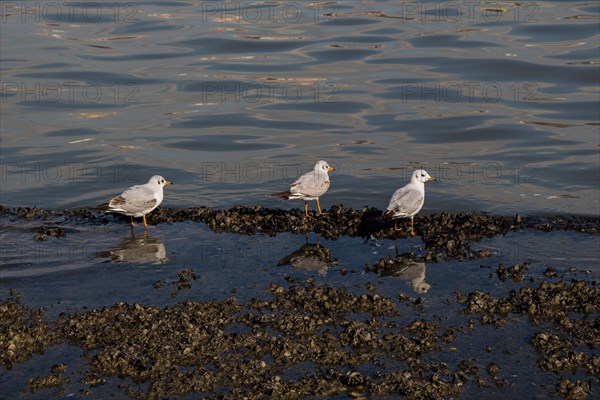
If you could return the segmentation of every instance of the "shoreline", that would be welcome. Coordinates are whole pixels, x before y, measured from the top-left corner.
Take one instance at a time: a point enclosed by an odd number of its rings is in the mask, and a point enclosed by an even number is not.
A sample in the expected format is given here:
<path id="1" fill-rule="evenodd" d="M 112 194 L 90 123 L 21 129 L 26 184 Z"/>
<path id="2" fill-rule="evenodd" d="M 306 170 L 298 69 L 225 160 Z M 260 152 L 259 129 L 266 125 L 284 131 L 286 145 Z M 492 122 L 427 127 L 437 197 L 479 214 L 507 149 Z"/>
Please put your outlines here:
<path id="1" fill-rule="evenodd" d="M 347 208 L 342 205 L 332 205 L 327 214 L 319 215 L 314 211 L 310 211 L 311 218 L 305 218 L 303 210 L 298 208 L 288 209 L 267 208 L 259 205 L 252 206 L 236 205 L 227 209 L 218 209 L 204 206 L 175 209 L 160 207 L 146 216 L 149 224 L 170 223 L 187 221 L 202 222 L 210 226 L 212 230 L 235 233 L 266 233 L 318 231 L 323 229 L 327 223 L 349 222 L 346 228 L 335 232 L 341 236 L 358 236 L 384 230 L 383 237 L 396 236 L 389 233 L 393 222 L 381 222 L 377 220 L 384 212 L 376 208 L 364 206 L 360 209 Z M 464 211 L 453 213 L 445 213 L 419 214 L 414 217 L 416 228 L 418 223 L 429 225 L 435 222 L 454 223 L 460 220 L 477 223 L 491 223 L 501 228 L 501 231 L 516 229 L 536 229 L 545 231 L 562 230 L 573 230 L 588 233 L 600 233 L 600 215 L 567 214 L 553 213 L 502 215 L 478 211 Z M 129 222 L 129 218 L 116 213 L 104 213 L 94 208 L 50 209 L 39 207 L 6 207 L 0 204 L 0 216 L 10 216 L 30 220 L 54 217 L 69 217 L 90 222 L 105 223 L 109 219 L 121 219 Z M 409 218 L 398 218 L 397 223 L 403 229 L 408 226 Z M 254 230 L 248 227 L 249 223 L 258 223 Z M 408 237 L 406 233 L 400 237 Z"/>
<path id="2" fill-rule="evenodd" d="M 530 395 L 533 383 L 536 395 L 575 399 L 593 398 L 599 394 L 600 365 L 598 325 L 600 310 L 600 282 L 597 274 L 589 270 L 596 254 L 575 265 L 567 262 L 558 270 L 542 263 L 520 262 L 502 265 L 507 259 L 492 253 L 493 247 L 470 246 L 483 240 L 515 233 L 517 241 L 535 231 L 540 242 L 553 232 L 566 231 L 553 246 L 563 246 L 564 237 L 576 236 L 595 242 L 600 229 L 600 216 L 494 216 L 480 212 L 416 216 L 414 226 L 423 245 L 419 252 L 384 256 L 367 246 L 358 250 L 374 255 L 366 265 L 353 260 L 340 265 L 329 249 L 308 243 L 278 263 L 275 269 L 299 256 L 336 268 L 337 274 L 330 280 L 313 270 L 311 279 L 297 277 L 311 273 L 290 268 L 273 274 L 262 273 L 263 263 L 241 257 L 228 266 L 237 275 L 244 268 L 267 277 L 257 292 L 242 283 L 226 295 L 199 299 L 208 273 L 222 274 L 223 258 L 197 257 L 193 246 L 187 250 L 189 257 L 154 269 L 137 269 L 126 263 L 112 265 L 86 261 L 93 269 L 81 275 L 95 281 L 100 273 L 107 278 L 91 285 L 115 284 L 113 276 L 134 278 L 97 307 L 89 307 L 92 298 L 78 299 L 76 308 L 53 300 L 30 306 L 15 287 L 25 288 L 35 282 L 46 291 L 46 277 L 4 281 L 4 298 L 0 299 L 0 375 L 10 393 L 26 398 L 60 398 L 70 394 L 90 398 L 146 399 L 202 396 L 211 399 L 237 398 L 395 398 L 410 399 L 475 398 L 481 393 L 487 398 Z M 331 207 L 330 214 L 308 220 L 301 209 L 285 210 L 238 206 L 224 210 L 206 208 L 158 209 L 148 218 L 149 224 L 165 224 L 163 232 L 182 230 L 175 225 L 188 220 L 206 225 L 203 238 L 219 233 L 275 237 L 281 233 L 303 234 L 314 231 L 332 242 L 350 242 L 344 246 L 356 246 L 357 239 L 409 239 L 409 219 L 399 220 L 400 232 L 394 231 L 393 224 L 379 224 L 380 209 Z M 22 240 L 40 240 L 50 243 L 77 242 L 84 231 L 89 241 L 110 224 L 112 232 L 129 230 L 129 218 L 88 209 L 53 210 L 0 207 L 0 217 L 6 225 L 28 224 Z M 435 271 L 452 268 L 474 282 L 459 289 L 455 280 L 430 292 L 424 279 L 425 265 Z M 124 288 L 166 302 L 157 306 L 153 300 L 128 302 Z M 413 279 L 414 291 L 406 295 L 394 279 Z M 80 278 L 67 273 L 71 280 L 62 286 L 71 289 Z M 183 229 L 192 236 L 197 228 L 187 223 Z M 158 280 L 141 278 L 153 272 Z M 60 312 L 49 312 L 45 307 L 59 307 Z M 568 273 L 571 264 L 579 269 Z M 176 300 L 180 293 L 188 299 Z"/>
<path id="3" fill-rule="evenodd" d="M 206 224 L 214 233 L 230 233 L 246 235 L 264 234 L 272 236 L 282 233 L 300 234 L 314 232 L 326 239 L 334 240 L 343 236 L 394 240 L 410 238 L 410 218 L 397 219 L 398 230 L 394 230 L 394 221 L 383 222 L 378 219 L 382 214 L 381 210 L 364 207 L 358 211 L 340 206 L 331 206 L 328 214 L 306 218 L 302 209 L 285 210 L 264 208 L 260 206 L 237 206 L 223 210 L 204 207 L 177 209 L 159 208 L 147 216 L 147 221 L 151 225 L 189 221 Z M 563 230 L 594 234 L 600 233 L 600 216 L 498 216 L 474 212 L 464 212 L 453 214 L 445 213 L 414 217 L 416 234 L 424 242 L 426 253 L 422 260 L 429 262 L 486 258 L 492 255 L 489 251 L 473 251 L 470 245 L 483 239 L 527 229 L 545 232 Z M 20 219 L 45 221 L 53 218 L 74 219 L 93 224 L 104 224 L 117 220 L 129 225 L 129 218 L 118 214 L 105 213 L 91 209 L 59 210 L 46 210 L 42 208 L 16 208 L 10 209 L 0 206 L 0 215 Z M 64 230 L 56 223 L 39 227 L 39 238 L 44 241 L 47 236 L 67 235 Z"/>

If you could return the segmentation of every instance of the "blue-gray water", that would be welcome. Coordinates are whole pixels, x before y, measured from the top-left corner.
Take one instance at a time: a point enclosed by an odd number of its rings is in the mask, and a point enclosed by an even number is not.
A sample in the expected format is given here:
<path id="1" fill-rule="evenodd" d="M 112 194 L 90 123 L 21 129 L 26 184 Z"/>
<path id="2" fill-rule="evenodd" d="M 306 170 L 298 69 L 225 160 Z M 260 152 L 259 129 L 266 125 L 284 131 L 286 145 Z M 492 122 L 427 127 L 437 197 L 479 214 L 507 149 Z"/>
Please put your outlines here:
<path id="1" fill-rule="evenodd" d="M 260 204 L 270 207 L 302 207 L 302 202 L 278 202 L 265 195 L 282 189 L 321 158 L 336 166 L 329 192 L 321 200 L 322 205 L 386 207 L 393 190 L 406 183 L 413 168 L 421 165 L 439 180 L 428 185 L 423 213 L 475 210 L 504 214 L 599 214 L 600 44 L 600 5 L 594 1 L 557 1 L 514 3 L 362 1 L 310 3 L 306 2 L 43 2 L 0 2 L 1 118 L 1 204 L 5 206 L 82 207 L 98 204 L 157 173 L 176 183 L 166 188 L 164 207 L 208 206 L 222 208 L 238 204 Z M 228 297 L 233 291 L 243 300 L 264 295 L 265 287 L 292 275 L 350 288 L 375 282 L 379 293 L 395 298 L 400 291 L 423 297 L 428 315 L 445 314 L 444 301 L 456 291 L 486 290 L 498 297 L 519 284 L 499 282 L 493 272 L 499 263 L 531 262 L 528 274 L 537 286 L 546 267 L 556 267 L 563 279 L 598 280 L 598 237 L 575 233 L 520 232 L 479 242 L 476 247 L 494 251 L 486 262 L 446 262 L 428 265 L 418 272 L 431 287 L 426 293 L 415 293 L 410 280 L 366 273 L 363 265 L 411 248 L 408 241 L 367 241 L 352 237 L 321 241 L 341 263 L 326 271 L 277 266 L 278 260 L 305 244 L 304 235 L 250 236 L 212 233 L 205 225 L 188 222 L 151 227 L 147 236 L 130 237 L 127 222 L 116 218 L 103 226 L 60 220 L 46 222 L 67 228 L 67 237 L 38 242 L 31 239 L 41 223 L 5 218 L 0 229 L 1 299 L 14 287 L 29 306 L 46 307 L 50 316 L 127 301 L 163 305 L 186 299 L 203 300 Z M 521 325 L 509 333 L 488 331 L 499 343 L 496 355 L 518 342 L 524 347 L 502 363 L 514 387 L 488 391 L 489 399 L 531 393 L 528 380 L 538 354 L 525 344 L 533 328 Z M 54 349 L 0 375 L 5 390 L 15 398 L 31 375 L 47 374 L 58 350 Z M 172 297 L 176 272 L 191 267 L 198 277 L 192 288 Z M 464 342 L 456 355 L 488 362 L 481 346 L 475 355 Z M 554 382 L 553 374 L 536 370 L 536 385 Z M 463 391 L 463 398 L 477 398 L 481 391 L 473 384 Z M 534 392 L 544 398 L 553 390 L 537 388 Z M 159 279 L 168 283 L 161 290 L 151 287 Z M 79 352 L 70 350 L 77 369 Z M 447 324 L 464 323 L 453 315 Z M 46 398 L 56 392 L 44 391 L 37 395 Z"/>
<path id="2" fill-rule="evenodd" d="M 394 189 L 405 183 L 413 166 L 422 165 L 441 182 L 429 186 L 424 212 L 478 210 L 500 213 L 555 212 L 594 214 L 599 213 L 599 6 L 597 2 L 546 2 L 502 3 L 363 1 L 311 3 L 299 2 L 70 2 L 2 2 L 2 102 L 2 204 L 11 206 L 74 207 L 96 204 L 158 172 L 178 184 L 168 189 L 164 206 L 180 207 L 203 205 L 223 207 L 241 203 L 288 207 L 263 196 L 281 189 L 321 158 L 338 167 L 322 205 L 336 204 L 384 207 Z"/>

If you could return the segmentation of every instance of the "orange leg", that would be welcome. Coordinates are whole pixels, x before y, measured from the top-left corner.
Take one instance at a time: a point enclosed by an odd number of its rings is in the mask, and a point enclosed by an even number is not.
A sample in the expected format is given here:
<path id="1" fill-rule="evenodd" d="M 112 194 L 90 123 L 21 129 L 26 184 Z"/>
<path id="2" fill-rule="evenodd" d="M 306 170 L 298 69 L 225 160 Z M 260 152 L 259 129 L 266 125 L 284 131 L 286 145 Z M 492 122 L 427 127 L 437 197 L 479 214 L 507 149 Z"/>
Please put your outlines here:
<path id="1" fill-rule="evenodd" d="M 312 218 L 308 213 L 308 201 L 305 201 L 305 216 L 308 218 Z"/>
<path id="2" fill-rule="evenodd" d="M 411 236 L 413 237 L 415 236 L 414 225 L 414 220 L 412 216 L 411 217 Z"/>
<path id="3" fill-rule="evenodd" d="M 325 214 L 329 214 L 329 212 L 324 212 L 321 210 L 319 198 L 316 198 L 317 208 L 318 206 L 319 215 Z"/>
<path id="4" fill-rule="evenodd" d="M 147 228 L 147 222 L 144 214 L 143 217 L 144 227 Z"/>

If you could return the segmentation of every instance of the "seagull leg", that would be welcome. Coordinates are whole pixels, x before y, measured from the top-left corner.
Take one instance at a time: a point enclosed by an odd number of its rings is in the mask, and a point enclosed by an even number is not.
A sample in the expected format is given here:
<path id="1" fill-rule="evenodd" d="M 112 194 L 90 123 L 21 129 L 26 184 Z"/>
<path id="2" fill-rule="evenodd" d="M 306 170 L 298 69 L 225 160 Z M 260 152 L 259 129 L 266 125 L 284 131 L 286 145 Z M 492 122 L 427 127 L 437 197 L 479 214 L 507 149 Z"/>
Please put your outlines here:
<path id="1" fill-rule="evenodd" d="M 308 213 L 308 201 L 305 201 L 305 216 L 310 219 L 311 218 L 312 218 Z"/>
<path id="2" fill-rule="evenodd" d="M 134 224 L 134 219 L 132 215 L 131 220 L 131 225 L 133 228 Z"/>
<path id="3" fill-rule="evenodd" d="M 319 198 L 316 198 L 317 208 L 318 206 L 319 215 L 328 214 L 329 214 L 329 212 L 325 212 L 321 211 L 320 203 Z"/>
<path id="4" fill-rule="evenodd" d="M 412 216 L 411 217 L 411 236 L 413 237 L 415 236 L 414 225 L 414 220 Z"/>
<path id="5" fill-rule="evenodd" d="M 144 214 L 143 217 L 144 227 L 146 230 L 147 226 L 147 222 Z"/>
<path id="6" fill-rule="evenodd" d="M 398 228 L 397 225 L 397 219 L 394 219 L 394 231 L 399 232 L 397 231 L 401 231 L 402 230 Z"/>

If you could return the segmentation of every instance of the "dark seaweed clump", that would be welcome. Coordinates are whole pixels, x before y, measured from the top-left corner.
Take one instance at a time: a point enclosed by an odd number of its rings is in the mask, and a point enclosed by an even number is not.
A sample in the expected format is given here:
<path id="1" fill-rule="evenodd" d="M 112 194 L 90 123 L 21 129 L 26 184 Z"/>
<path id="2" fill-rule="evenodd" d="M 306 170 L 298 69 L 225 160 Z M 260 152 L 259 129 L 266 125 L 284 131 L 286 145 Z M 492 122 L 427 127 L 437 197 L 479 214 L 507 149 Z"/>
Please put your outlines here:
<path id="1" fill-rule="evenodd" d="M 66 229 L 60 227 L 54 226 L 41 226 L 35 230 L 35 234 L 33 239 L 37 241 L 44 241 L 48 240 L 48 237 L 54 237 L 56 238 L 65 237 L 67 232 Z"/>
<path id="2" fill-rule="evenodd" d="M 342 205 L 335 205 L 328 210 L 329 214 L 318 216 L 313 213 L 308 219 L 302 210 L 297 209 L 287 210 L 265 208 L 258 206 L 235 206 L 229 209 L 221 210 L 205 207 L 200 207 L 176 210 L 159 208 L 147 217 L 150 224 L 192 221 L 205 223 L 215 232 L 228 232 L 242 234 L 253 234 L 262 233 L 272 235 L 283 232 L 299 233 L 316 232 L 328 239 L 335 239 L 341 236 L 396 239 L 409 237 L 409 219 L 400 219 L 397 223 L 399 230 L 394 229 L 394 223 L 381 220 L 382 211 L 375 208 L 364 207 L 359 210 L 346 208 Z M 600 217 L 521 217 L 493 216 L 481 213 L 465 212 L 456 214 L 445 213 L 415 217 L 415 225 L 417 234 L 425 244 L 427 252 L 424 261 L 430 262 L 451 259 L 459 260 L 489 257 L 489 252 L 472 250 L 471 244 L 484 238 L 503 234 L 520 229 L 540 229 L 546 231 L 561 229 L 567 229 L 590 233 L 600 233 Z M 92 223 L 107 223 L 110 218 L 127 218 L 117 215 L 109 215 L 87 209 L 56 211 L 33 208 L 20 208 L 10 209 L 0 206 L 0 214 L 14 218 L 41 219 L 54 217 L 82 219 Z M 60 228 L 56 227 L 48 231 L 54 236 L 61 234 Z M 46 240 L 48 228 L 35 240 Z"/>
<path id="3" fill-rule="evenodd" d="M 366 236 L 395 238 L 408 237 L 410 220 L 405 218 L 397 220 L 399 231 L 394 231 L 393 222 L 379 220 L 383 211 L 373 208 L 365 207 L 355 210 L 339 205 L 334 205 L 328 210 L 329 214 L 319 216 L 313 211 L 310 218 L 306 218 L 304 210 L 296 209 L 286 210 L 265 208 L 261 206 L 237 206 L 221 210 L 208 207 L 197 207 L 182 209 L 159 208 L 147 216 L 148 221 L 153 224 L 169 222 L 193 221 L 206 223 L 214 232 L 228 232 L 245 234 L 290 232 L 294 233 L 315 232 L 323 234 L 326 238 L 334 238 L 340 236 Z M 447 241 L 438 238 L 440 233 L 444 235 L 458 234 L 458 241 L 469 240 L 506 233 L 512 230 L 530 228 L 546 231 L 563 230 L 571 230 L 589 233 L 600 233 L 600 216 L 540 216 L 522 217 L 496 216 L 474 212 L 464 212 L 455 214 L 442 213 L 429 216 L 415 216 L 415 230 L 430 245 Z M 108 218 L 123 218 L 124 222 L 130 219 L 114 214 L 106 214 L 93 209 L 51 210 L 40 208 L 7 208 L 0 205 L 0 215 L 29 220 L 57 217 L 78 219 L 98 223 L 106 223 Z"/>
<path id="4" fill-rule="evenodd" d="M 48 346 L 64 343 L 81 348 L 88 365 L 74 384 L 70 383 L 74 375 L 67 376 L 68 366 L 58 360 L 50 375 L 29 379 L 27 390 L 34 392 L 46 388 L 60 391 L 67 385 L 81 384 L 79 392 L 90 395 L 114 376 L 126 380 L 113 390 L 123 390 L 128 397 L 141 399 L 173 397 L 193 393 L 209 398 L 287 398 L 395 396 L 410 399 L 439 399 L 459 396 L 469 381 L 484 387 L 489 380 L 499 387 L 509 385 L 509 380 L 501 377 L 502 367 L 493 362 L 480 367 L 471 360 L 440 361 L 440 353 L 450 351 L 461 330 L 442 326 L 439 318 L 404 317 L 398 302 L 378 294 L 374 285 L 356 291 L 289 278 L 287 287 L 271 284 L 266 295 L 241 305 L 234 296 L 220 301 L 186 301 L 165 307 L 120 303 L 102 309 L 63 314 L 55 321 L 47 321 L 42 310 L 27 308 L 14 294 L 0 304 L 0 362 L 7 368 L 26 361 L 34 353 L 42 353 Z M 465 295 L 457 293 L 457 301 L 464 305 L 464 313 L 480 315 L 481 325 L 505 326 L 521 314 L 541 329 L 530 337 L 530 342 L 539 354 L 538 367 L 557 374 L 555 393 L 567 399 L 588 398 L 600 376 L 600 290 L 593 282 L 543 282 L 537 287 L 523 287 L 499 299 L 477 290 Z M 185 269 L 174 275 L 185 287 L 195 279 L 190 270 Z M 481 371 L 488 372 L 490 379 L 477 376 Z"/>
<path id="5" fill-rule="evenodd" d="M 482 324 L 506 325 L 509 314 L 525 315 L 535 326 L 545 326 L 546 328 L 530 337 L 531 343 L 541 356 L 536 363 L 541 369 L 561 374 L 580 371 L 596 380 L 600 380 L 600 288 L 584 281 L 567 283 L 562 281 L 551 283 L 544 281 L 537 288 L 523 287 L 518 291 L 512 290 L 507 297 L 495 298 L 484 292 L 475 291 L 464 297 L 458 295 L 460 301 L 465 304 L 467 312 L 481 315 L 480 320 Z M 557 392 L 566 398 L 575 399 L 584 398 L 591 393 L 591 381 L 580 381 L 572 382 L 564 377 L 557 386 Z"/>
<path id="6" fill-rule="evenodd" d="M 270 209 L 259 206 L 236 206 L 223 210 L 203 207 L 174 210 L 160 207 L 146 218 L 152 224 L 191 221 L 206 223 L 215 233 L 226 232 L 242 234 L 256 234 L 260 233 L 272 235 L 283 232 L 300 233 L 315 232 L 328 239 L 335 239 L 341 236 L 399 239 L 410 237 L 409 219 L 400 219 L 397 223 L 399 230 L 394 229 L 393 222 L 379 220 L 383 212 L 375 208 L 364 207 L 359 210 L 349 209 L 339 204 L 328 209 L 329 214 L 318 216 L 314 213 L 307 219 L 303 210 L 295 209 L 290 210 Z M 600 217 L 549 217 L 493 216 L 481 213 L 464 212 L 455 214 L 445 213 L 415 217 L 415 227 L 417 234 L 425 244 L 425 262 L 434 262 L 446 259 L 459 260 L 485 258 L 491 255 L 490 251 L 472 249 L 472 243 L 483 239 L 521 229 L 538 229 L 546 231 L 566 229 L 589 233 L 600 233 Z M 119 218 L 126 222 L 128 218 L 87 209 L 56 211 L 33 208 L 20 208 L 10 209 L 0 206 L 0 214 L 10 218 L 37 219 L 76 219 L 92 223 L 106 223 L 115 218 Z M 43 228 L 43 232 L 36 235 L 35 240 L 46 240 L 49 235 L 59 237 L 65 234 L 59 227 Z M 390 260 L 381 260 L 379 263 L 390 264 Z M 325 262 L 326 266 L 333 264 L 331 260 Z"/>
<path id="7" fill-rule="evenodd" d="M 142 399 L 162 398 L 197 393 L 207 398 L 278 398 L 329 397 L 339 395 L 357 397 L 397 395 L 409 399 L 456 397 L 476 369 L 467 359 L 452 365 L 431 360 L 430 355 L 444 350 L 456 337 L 435 322 L 415 318 L 398 324 L 399 313 L 394 302 L 375 293 L 352 293 L 345 289 L 290 279 L 289 287 L 271 285 L 265 298 L 254 298 L 246 306 L 233 297 L 220 301 L 197 302 L 187 301 L 166 307 L 120 303 L 101 309 L 62 315 L 50 328 L 45 323 L 28 334 L 27 345 L 11 346 L 11 358 L 3 357 L 2 363 L 22 362 L 33 352 L 42 352 L 50 344 L 65 343 L 81 347 L 88 362 L 88 370 L 80 372 L 81 393 L 93 394 L 94 388 L 103 385 L 109 377 L 130 378 L 119 386 L 129 397 Z M 69 366 L 59 363 L 49 376 L 29 380 L 30 392 L 54 386 L 59 390 L 70 380 L 63 375 Z M 3 302 L 3 307 L 13 309 L 1 323 L 3 332 L 25 315 L 38 315 L 13 299 Z"/>
<path id="8" fill-rule="evenodd" d="M 9 298 L 5 299 L 0 305 L 0 365 L 5 366 L 8 370 L 12 368 L 14 364 L 22 363 L 29 359 L 33 353 L 42 353 L 45 348 L 56 341 L 55 334 L 49 325 L 49 321 L 45 317 L 43 309 L 35 309 L 28 307 L 20 302 L 17 294 L 12 294 Z"/>

